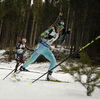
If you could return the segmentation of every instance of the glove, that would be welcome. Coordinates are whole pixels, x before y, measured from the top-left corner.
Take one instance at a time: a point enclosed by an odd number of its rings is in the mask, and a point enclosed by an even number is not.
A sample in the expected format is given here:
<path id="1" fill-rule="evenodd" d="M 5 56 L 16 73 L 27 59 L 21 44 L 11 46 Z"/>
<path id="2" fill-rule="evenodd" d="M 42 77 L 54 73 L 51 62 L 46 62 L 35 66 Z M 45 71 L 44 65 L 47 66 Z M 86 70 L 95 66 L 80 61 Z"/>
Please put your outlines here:
<path id="1" fill-rule="evenodd" d="M 67 37 L 67 35 L 64 35 L 63 39 L 64 41 Z"/>
<path id="2" fill-rule="evenodd" d="M 24 47 L 20 48 L 24 50 L 26 48 Z"/>
<path id="3" fill-rule="evenodd" d="M 30 51 L 35 51 L 32 49 L 30 49 Z"/>
<path id="4" fill-rule="evenodd" d="M 70 33 L 71 29 L 68 30 L 64 33 L 70 35 Z"/>

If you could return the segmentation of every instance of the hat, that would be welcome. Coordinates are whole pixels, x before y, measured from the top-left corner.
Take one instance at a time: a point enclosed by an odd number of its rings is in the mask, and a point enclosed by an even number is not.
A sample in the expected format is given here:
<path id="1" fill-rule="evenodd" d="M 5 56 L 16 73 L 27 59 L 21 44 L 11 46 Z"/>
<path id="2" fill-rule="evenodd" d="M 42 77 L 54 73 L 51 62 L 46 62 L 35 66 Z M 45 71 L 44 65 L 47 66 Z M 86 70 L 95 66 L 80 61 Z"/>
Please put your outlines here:
<path id="1" fill-rule="evenodd" d="M 64 27 L 64 22 L 63 21 L 59 21 L 58 20 L 57 25 L 63 25 Z"/>
<path id="2" fill-rule="evenodd" d="M 26 39 L 24 38 L 21 40 L 24 42 L 26 42 Z"/>

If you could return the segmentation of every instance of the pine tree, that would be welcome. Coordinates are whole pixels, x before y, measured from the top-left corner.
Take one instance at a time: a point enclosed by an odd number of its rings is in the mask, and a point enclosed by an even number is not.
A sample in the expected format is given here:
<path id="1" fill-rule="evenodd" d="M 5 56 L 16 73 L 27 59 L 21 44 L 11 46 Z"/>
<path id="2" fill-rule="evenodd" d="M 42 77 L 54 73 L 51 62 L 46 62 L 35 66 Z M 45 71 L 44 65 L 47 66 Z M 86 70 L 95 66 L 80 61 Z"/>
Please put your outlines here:
<path id="1" fill-rule="evenodd" d="M 75 63 L 71 62 L 71 64 L 70 62 L 68 66 L 61 66 L 62 70 L 67 73 L 71 74 L 75 79 L 75 80 L 79 82 L 85 87 L 87 91 L 87 95 L 90 96 L 91 96 L 92 92 L 94 91 L 95 87 L 98 87 L 98 89 L 100 85 L 97 84 L 100 84 L 100 71 L 98 70 L 98 66 L 95 66 L 91 64 L 91 61 L 89 57 L 86 53 L 82 52 L 80 55 L 81 58 L 80 59 L 81 63 L 79 63 L 79 61 L 76 63 L 77 65 L 74 65 Z M 86 79 L 84 79 L 85 76 Z"/>

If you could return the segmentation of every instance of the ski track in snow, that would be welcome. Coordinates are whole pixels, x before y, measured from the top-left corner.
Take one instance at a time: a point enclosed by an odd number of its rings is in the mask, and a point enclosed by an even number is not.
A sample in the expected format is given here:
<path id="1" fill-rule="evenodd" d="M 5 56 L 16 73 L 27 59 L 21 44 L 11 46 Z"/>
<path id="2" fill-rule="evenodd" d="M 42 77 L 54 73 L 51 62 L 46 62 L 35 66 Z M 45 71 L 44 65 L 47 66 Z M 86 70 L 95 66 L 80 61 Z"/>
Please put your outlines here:
<path id="1" fill-rule="evenodd" d="M 31 85 L 28 84 L 34 80 L 31 79 L 36 79 L 43 74 L 40 74 L 43 73 L 45 73 L 47 71 L 50 64 L 51 63 L 33 63 L 35 64 L 30 64 L 27 69 L 31 70 L 29 71 L 39 72 L 41 72 L 40 73 L 36 73 L 26 72 L 20 72 L 22 73 L 18 74 L 18 78 L 22 80 L 18 82 L 18 81 L 11 77 L 12 75 L 12 74 L 9 76 L 4 80 L 2 79 L 12 70 L 0 69 L 0 99 L 100 99 L 100 89 L 96 88 L 92 95 L 90 97 L 86 95 L 86 90 L 79 82 L 75 82 L 72 76 L 71 75 L 60 72 L 57 72 L 57 70 L 61 70 L 59 66 L 54 70 L 53 76 L 59 80 L 66 81 L 70 82 L 68 83 L 51 82 L 47 81 L 37 81 Z M 13 70 L 16 64 L 16 62 L 14 61 L 6 63 L 0 62 L 0 68 L 8 68 Z M 46 74 L 45 76 L 40 79 L 44 79 L 46 78 Z"/>

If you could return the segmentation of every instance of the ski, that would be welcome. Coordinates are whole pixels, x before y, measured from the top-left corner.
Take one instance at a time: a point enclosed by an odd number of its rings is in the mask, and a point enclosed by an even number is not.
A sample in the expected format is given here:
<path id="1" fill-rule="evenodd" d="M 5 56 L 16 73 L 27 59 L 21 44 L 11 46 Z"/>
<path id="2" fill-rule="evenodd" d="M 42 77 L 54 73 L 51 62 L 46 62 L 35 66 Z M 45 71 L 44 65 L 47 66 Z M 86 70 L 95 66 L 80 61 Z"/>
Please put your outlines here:
<path id="1" fill-rule="evenodd" d="M 57 82 L 64 83 L 68 83 L 68 82 L 55 79 L 56 80 L 45 80 L 48 81 Z"/>
<path id="2" fill-rule="evenodd" d="M 33 71 L 27 70 L 29 71 L 23 71 L 21 72 L 26 72 L 35 73 L 44 74 L 42 73 L 37 71 Z M 0 68 L 1 69 L 8 70 L 12 70 L 14 69 L 6 68 Z"/>
<path id="3" fill-rule="evenodd" d="M 27 70 L 29 71 L 21 71 L 18 73 L 22 72 L 26 72 L 35 73 L 44 74 L 42 73 L 37 71 L 33 71 Z"/>
<path id="4" fill-rule="evenodd" d="M 26 72 L 35 73 L 43 74 L 43 73 L 36 71 L 32 71 L 28 70 L 26 71 L 22 71 L 18 70 L 17 73 L 18 74 L 22 72 Z"/>
<path id="5" fill-rule="evenodd" d="M 13 75 L 11 77 L 15 79 L 15 80 L 19 82 L 20 81 L 21 81 L 18 77 L 17 79 L 17 74 L 13 73 Z"/>
<path id="6" fill-rule="evenodd" d="M 13 69 L 7 68 L 3 68 L 1 67 L 0 69 L 7 70 L 11 70 Z"/>
<path id="7" fill-rule="evenodd" d="M 39 80 L 41 81 L 45 81 L 54 82 L 65 83 L 70 83 L 66 81 L 63 81 L 55 79 L 56 80 Z"/>
<path id="8" fill-rule="evenodd" d="M 68 81 L 56 80 L 58 79 L 52 80 L 40 79 L 38 80 L 41 81 L 45 81 L 52 82 L 65 83 L 70 83 Z M 23 76 L 22 76 L 18 78 L 17 78 L 17 74 L 13 74 L 12 78 L 13 78 L 19 82 L 19 81 L 23 81 Z M 25 79 L 28 80 L 36 80 L 34 79 L 25 78 L 24 81 Z M 19 78 L 22 78 L 22 80 L 20 79 Z M 31 83 L 30 84 L 31 86 Z"/>
<path id="9" fill-rule="evenodd" d="M 37 80 L 40 81 L 45 81 L 52 82 L 65 83 L 70 83 L 67 81 L 63 81 L 55 79 L 56 80 L 51 80 L 41 79 Z M 29 83 L 30 86 L 32 83 Z M 35 80 L 37 79 L 33 79 L 31 80 Z M 28 80 L 28 79 L 27 78 L 27 80 Z"/>
<path id="10" fill-rule="evenodd" d="M 4 78 L 3 79 L 3 80 L 12 73 L 15 69 L 5 68 L 0 68 L 0 69 L 7 70 L 13 70 Z M 33 71 L 27 70 L 29 71 L 23 71 L 24 72 L 36 73 L 43 74 L 43 73 L 37 71 Z M 21 71 L 17 71 L 19 72 L 17 74 L 21 72 L 23 72 Z"/>

